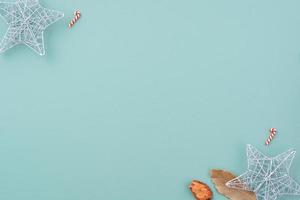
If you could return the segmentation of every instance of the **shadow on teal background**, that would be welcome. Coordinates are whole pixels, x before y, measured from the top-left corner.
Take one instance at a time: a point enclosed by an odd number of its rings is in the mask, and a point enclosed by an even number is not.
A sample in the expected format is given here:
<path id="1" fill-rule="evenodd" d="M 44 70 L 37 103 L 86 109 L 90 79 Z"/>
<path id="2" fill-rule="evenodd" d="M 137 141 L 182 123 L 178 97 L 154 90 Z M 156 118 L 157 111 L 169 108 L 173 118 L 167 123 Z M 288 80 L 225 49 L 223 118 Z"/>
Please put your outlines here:
<path id="1" fill-rule="evenodd" d="M 47 55 L 42 58 L 26 47 L 18 46 L 0 57 L 0 200 L 121 200 L 194 200 L 187 187 L 192 179 L 200 179 L 212 186 L 209 176 L 209 169 L 220 168 L 239 174 L 246 170 L 246 144 L 250 143 L 268 155 L 275 155 L 292 147 L 300 152 L 300 106 L 300 26 L 299 1 L 219 0 L 202 1 L 196 0 L 181 1 L 177 0 L 79 1 L 41 0 L 42 5 L 65 12 L 65 18 L 49 28 L 45 33 Z M 280 132 L 269 148 L 263 147 L 270 127 L 276 127 Z M 300 153 L 296 156 L 290 174 L 300 183 Z M 66 26 L 78 7 L 82 12 L 82 18 L 71 31 Z M 6 29 L 5 22 L 0 20 L 0 33 L 2 37 Z M 215 191 L 215 199 L 226 199 L 218 195 Z M 280 199 L 297 199 L 286 197 Z"/>

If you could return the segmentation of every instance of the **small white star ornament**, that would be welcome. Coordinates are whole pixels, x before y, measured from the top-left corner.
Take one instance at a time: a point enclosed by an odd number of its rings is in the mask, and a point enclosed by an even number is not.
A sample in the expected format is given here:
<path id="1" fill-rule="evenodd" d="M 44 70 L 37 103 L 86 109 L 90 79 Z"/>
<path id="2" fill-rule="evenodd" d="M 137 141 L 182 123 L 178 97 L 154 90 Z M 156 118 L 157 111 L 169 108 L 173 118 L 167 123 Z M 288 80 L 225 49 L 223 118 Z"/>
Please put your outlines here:
<path id="1" fill-rule="evenodd" d="M 227 186 L 236 189 L 240 189 L 255 192 L 257 200 L 274 200 L 278 197 L 282 195 L 300 195 L 300 185 L 289 176 L 289 170 L 292 162 L 295 155 L 296 151 L 292 150 L 289 150 L 275 157 L 270 158 L 266 156 L 249 144 L 247 147 L 248 169 L 245 173 L 234 179 L 226 183 Z"/>
<path id="2" fill-rule="evenodd" d="M 65 15 L 61 12 L 52 10 L 44 8 L 40 5 L 38 0 L 18 0 L 15 2 L 0 2 L 0 16 L 6 21 L 8 25 L 8 29 L 5 35 L 0 44 L 0 54 L 15 46 L 19 44 L 25 44 L 33 50 L 40 55 L 45 55 L 45 52 L 43 34 L 44 30 L 50 25 L 62 18 Z"/>

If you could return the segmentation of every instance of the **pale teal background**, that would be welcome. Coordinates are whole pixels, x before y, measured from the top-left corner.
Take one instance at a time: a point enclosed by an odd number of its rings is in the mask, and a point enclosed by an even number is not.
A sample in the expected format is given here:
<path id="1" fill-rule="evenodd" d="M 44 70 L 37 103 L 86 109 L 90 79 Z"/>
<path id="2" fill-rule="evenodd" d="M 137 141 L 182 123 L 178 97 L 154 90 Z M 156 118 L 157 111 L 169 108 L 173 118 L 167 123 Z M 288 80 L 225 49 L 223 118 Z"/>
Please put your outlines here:
<path id="1" fill-rule="evenodd" d="M 237 0 L 103 0 L 79 1 L 41 0 L 44 6 L 65 12 L 65 18 L 49 28 L 45 33 L 47 55 L 42 58 L 26 47 L 20 46 L 0 56 L 0 199 L 9 200 L 194 200 L 187 187 L 192 179 L 202 180 L 212 186 L 208 171 L 213 168 L 227 169 L 238 174 L 246 169 L 246 144 L 250 143 L 271 156 L 293 147 L 300 152 L 300 1 L 249 0 L 245 1 Z M 81 9 L 83 17 L 71 31 L 66 27 L 76 8 Z M 276 127 L 280 132 L 269 148 L 263 146 L 270 127 Z M 300 182 L 300 154 L 297 154 L 291 170 L 292 176 Z M 1 38 L 6 30 L 4 21 L 0 20 L 0 32 Z M 215 193 L 215 199 L 226 199 Z M 280 199 L 298 199 L 288 197 Z"/>

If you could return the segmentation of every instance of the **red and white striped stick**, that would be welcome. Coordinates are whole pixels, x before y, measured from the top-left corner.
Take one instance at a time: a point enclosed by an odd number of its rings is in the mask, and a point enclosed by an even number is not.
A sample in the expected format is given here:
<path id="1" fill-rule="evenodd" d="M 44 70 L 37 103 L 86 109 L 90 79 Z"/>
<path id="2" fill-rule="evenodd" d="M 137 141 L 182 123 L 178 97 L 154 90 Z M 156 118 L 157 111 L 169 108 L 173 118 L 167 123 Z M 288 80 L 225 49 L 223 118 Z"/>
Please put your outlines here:
<path id="1" fill-rule="evenodd" d="M 277 131 L 276 128 L 271 128 L 269 131 L 270 133 L 268 138 L 265 143 L 265 145 L 267 145 L 268 146 L 276 135 Z"/>
<path id="2" fill-rule="evenodd" d="M 69 24 L 69 28 L 72 28 L 76 22 L 80 19 L 81 15 L 81 14 L 80 10 L 77 10 L 74 14 L 74 18 L 71 20 Z"/>

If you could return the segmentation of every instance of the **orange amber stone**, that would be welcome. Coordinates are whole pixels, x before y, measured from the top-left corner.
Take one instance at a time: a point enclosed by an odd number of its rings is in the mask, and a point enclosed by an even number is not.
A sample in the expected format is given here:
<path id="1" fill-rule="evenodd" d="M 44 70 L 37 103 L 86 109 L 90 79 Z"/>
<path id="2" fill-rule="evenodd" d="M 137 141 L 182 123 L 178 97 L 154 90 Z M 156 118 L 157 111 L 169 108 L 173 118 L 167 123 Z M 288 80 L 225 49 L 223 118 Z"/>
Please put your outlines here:
<path id="1" fill-rule="evenodd" d="M 189 187 L 194 196 L 197 200 L 211 200 L 213 195 L 212 191 L 211 190 L 208 185 L 199 181 L 195 180 L 193 180 Z"/>

